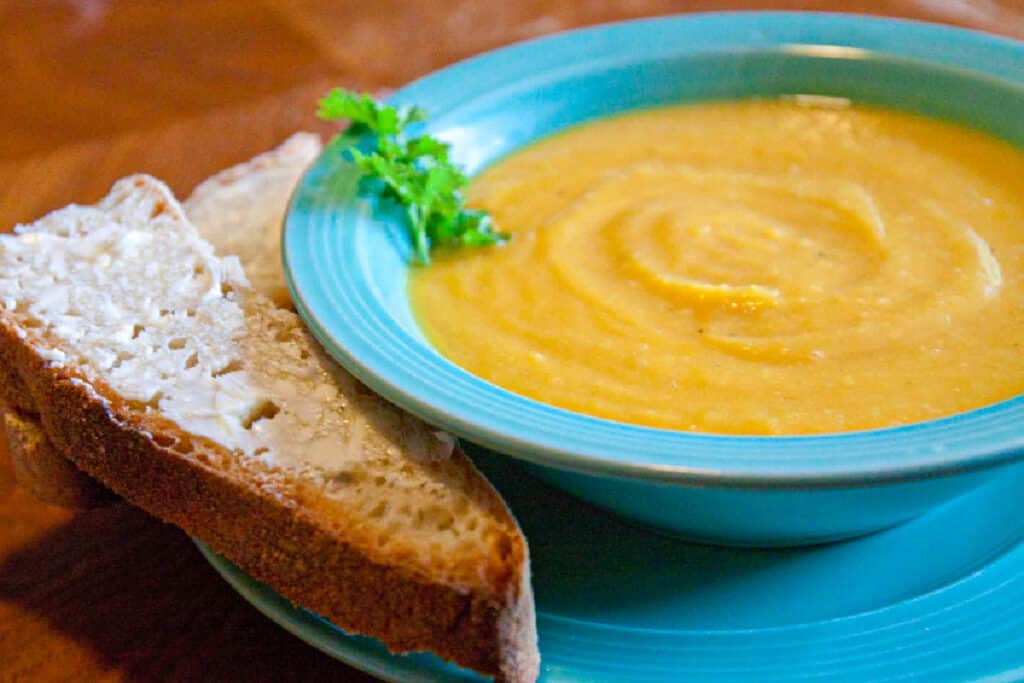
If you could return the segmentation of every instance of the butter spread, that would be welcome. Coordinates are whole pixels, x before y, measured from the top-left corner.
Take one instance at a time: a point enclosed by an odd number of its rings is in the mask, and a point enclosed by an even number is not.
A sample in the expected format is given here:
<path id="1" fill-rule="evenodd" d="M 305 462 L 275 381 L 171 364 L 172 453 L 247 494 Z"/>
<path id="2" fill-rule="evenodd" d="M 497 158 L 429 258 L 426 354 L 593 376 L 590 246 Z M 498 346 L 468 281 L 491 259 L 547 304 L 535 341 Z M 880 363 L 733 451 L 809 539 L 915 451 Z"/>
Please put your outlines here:
<path id="1" fill-rule="evenodd" d="M 209 438 L 238 453 L 273 466 L 317 470 L 328 474 L 347 471 L 370 451 L 405 453 L 424 461 L 447 457 L 454 445 L 417 420 L 394 409 L 370 393 L 324 355 L 293 314 L 255 300 L 236 258 L 217 258 L 209 244 L 199 239 L 193 227 L 174 213 L 139 214 L 139 207 L 110 200 L 97 207 L 68 207 L 0 239 L 0 303 L 32 340 L 40 356 L 56 366 L 70 365 L 91 381 L 101 381 L 141 410 L 157 411 L 192 434 Z"/>

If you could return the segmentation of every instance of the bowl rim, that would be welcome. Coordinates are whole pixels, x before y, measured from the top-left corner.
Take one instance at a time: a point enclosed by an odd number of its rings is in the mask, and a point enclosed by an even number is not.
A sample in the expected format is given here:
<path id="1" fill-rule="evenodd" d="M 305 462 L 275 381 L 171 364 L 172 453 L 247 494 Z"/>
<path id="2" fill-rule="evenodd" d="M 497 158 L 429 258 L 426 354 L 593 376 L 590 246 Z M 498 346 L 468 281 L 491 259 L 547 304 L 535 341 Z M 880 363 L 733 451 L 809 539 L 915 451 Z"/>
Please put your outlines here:
<path id="1" fill-rule="evenodd" d="M 542 420 L 517 426 L 509 423 L 509 415 L 471 414 L 451 389 L 415 378 L 379 350 L 377 339 L 357 337 L 336 319 L 337 298 L 332 298 L 323 270 L 309 269 L 310 243 L 299 241 L 304 222 L 296 205 L 318 195 L 319 173 L 340 150 L 330 144 L 294 190 L 281 240 L 286 277 L 297 311 L 332 357 L 385 399 L 458 436 L 537 465 L 601 476 L 691 485 L 754 488 L 793 488 L 852 487 L 948 475 L 991 467 L 1024 457 L 1024 429 L 1013 429 L 1013 424 L 1024 424 L 1024 396 L 948 417 L 889 428 L 800 436 L 746 436 L 683 432 L 615 422 L 550 406 L 492 385 L 449 362 L 422 342 L 418 351 L 432 357 L 429 366 L 443 374 L 433 378 L 475 388 L 508 410 L 518 408 Z M 724 42 L 746 36 L 768 41 L 753 47 L 770 48 L 829 46 L 924 62 L 924 66 L 949 68 L 1019 85 L 1024 83 L 1024 44 L 999 36 L 920 21 L 817 12 L 711 12 L 613 22 L 536 38 L 486 52 L 426 75 L 395 92 L 389 102 L 434 105 L 440 97 L 457 98 L 463 81 L 490 69 L 528 77 L 535 62 L 561 59 L 583 45 L 592 52 L 625 41 L 678 34 L 707 36 L 716 49 L 746 47 L 750 41 Z M 837 451 L 870 452 L 872 457 L 836 457 Z M 629 454 L 629 449 L 649 451 L 657 443 L 659 456 Z M 691 53 L 707 52 L 708 45 L 696 45 Z"/>

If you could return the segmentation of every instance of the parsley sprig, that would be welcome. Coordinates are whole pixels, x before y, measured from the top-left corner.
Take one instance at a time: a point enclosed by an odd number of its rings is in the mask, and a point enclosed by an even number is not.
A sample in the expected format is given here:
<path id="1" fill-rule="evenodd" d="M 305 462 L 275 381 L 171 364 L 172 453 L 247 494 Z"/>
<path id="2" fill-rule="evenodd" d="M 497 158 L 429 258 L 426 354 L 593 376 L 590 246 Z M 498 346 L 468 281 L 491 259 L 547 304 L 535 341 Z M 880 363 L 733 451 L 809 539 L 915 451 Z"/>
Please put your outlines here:
<path id="1" fill-rule="evenodd" d="M 430 248 L 489 245 L 504 242 L 509 236 L 497 230 L 487 212 L 466 208 L 462 190 L 468 183 L 467 177 L 449 160 L 449 145 L 428 135 L 409 137 L 406 132 L 408 125 L 425 121 L 426 113 L 418 107 L 394 107 L 382 104 L 370 96 L 335 88 L 319 101 L 318 117 L 327 120 L 350 120 L 350 132 L 357 135 L 368 133 L 374 135 L 374 144 L 367 152 L 352 146 L 346 152 L 349 157 L 377 187 L 382 197 L 393 200 L 404 208 L 408 221 L 408 228 L 417 260 L 424 265 L 430 262 Z"/>

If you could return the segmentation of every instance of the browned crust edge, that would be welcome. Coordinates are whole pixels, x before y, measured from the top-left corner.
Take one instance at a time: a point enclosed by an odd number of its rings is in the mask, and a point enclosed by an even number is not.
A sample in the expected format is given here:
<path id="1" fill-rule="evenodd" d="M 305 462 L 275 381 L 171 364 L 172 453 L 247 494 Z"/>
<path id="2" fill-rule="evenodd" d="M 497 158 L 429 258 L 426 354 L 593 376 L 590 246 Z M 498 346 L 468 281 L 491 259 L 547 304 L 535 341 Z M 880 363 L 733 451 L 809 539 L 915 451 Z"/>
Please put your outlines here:
<path id="1" fill-rule="evenodd" d="M 173 450 L 172 444 L 185 434 L 148 434 L 142 417 L 110 395 L 102 397 L 68 370 L 50 365 L 18 333 L 18 325 L 0 313 L 0 364 L 5 382 L 0 382 L 0 399 L 39 416 L 49 440 L 78 467 L 139 507 L 199 538 L 247 572 L 291 600 L 312 609 L 346 631 L 377 637 L 394 652 L 427 651 L 505 682 L 533 681 L 539 672 L 532 594 L 528 575 L 502 599 L 464 593 L 444 585 L 428 583 L 399 568 L 375 563 L 325 529 L 309 514 L 244 481 Z M 520 555 L 528 568 L 524 543 Z"/>

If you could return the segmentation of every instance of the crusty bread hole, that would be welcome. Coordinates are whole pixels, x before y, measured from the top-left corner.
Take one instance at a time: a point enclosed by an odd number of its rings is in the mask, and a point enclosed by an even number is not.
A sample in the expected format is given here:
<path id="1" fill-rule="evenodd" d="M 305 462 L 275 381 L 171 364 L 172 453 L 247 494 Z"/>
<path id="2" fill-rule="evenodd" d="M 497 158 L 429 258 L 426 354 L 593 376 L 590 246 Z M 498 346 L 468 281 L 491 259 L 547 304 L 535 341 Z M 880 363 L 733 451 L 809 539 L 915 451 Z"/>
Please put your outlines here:
<path id="1" fill-rule="evenodd" d="M 280 407 L 275 403 L 268 399 L 264 399 L 251 409 L 251 411 L 243 416 L 241 422 L 242 426 L 247 430 L 251 429 L 254 423 L 263 420 L 273 419 L 280 411 Z"/>
<path id="2" fill-rule="evenodd" d="M 127 361 L 134 360 L 135 356 L 133 354 L 126 352 L 122 351 L 117 354 L 111 368 L 113 370 L 118 369 Z"/>
<path id="3" fill-rule="evenodd" d="M 243 370 L 243 365 L 241 361 L 236 359 L 234 359 L 211 373 L 211 377 L 218 377 Z"/>

